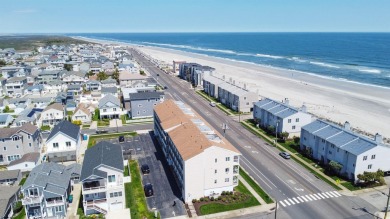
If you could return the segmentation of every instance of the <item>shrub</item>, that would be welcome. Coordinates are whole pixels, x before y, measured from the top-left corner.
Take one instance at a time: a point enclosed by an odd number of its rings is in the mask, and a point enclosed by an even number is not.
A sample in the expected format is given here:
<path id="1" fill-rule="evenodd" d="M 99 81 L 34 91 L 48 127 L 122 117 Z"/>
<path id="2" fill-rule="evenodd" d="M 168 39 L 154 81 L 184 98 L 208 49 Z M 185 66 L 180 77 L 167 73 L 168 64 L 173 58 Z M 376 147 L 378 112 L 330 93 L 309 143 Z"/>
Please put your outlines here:
<path id="1" fill-rule="evenodd" d="M 221 193 L 222 196 L 226 195 L 226 193 L 227 192 L 223 191 Z"/>
<path id="2" fill-rule="evenodd" d="M 220 201 L 222 198 L 220 195 L 217 199 Z"/>
<path id="3" fill-rule="evenodd" d="M 20 212 L 23 207 L 22 203 L 23 202 L 20 201 L 16 202 L 13 209 L 13 213 L 15 214 L 19 212 Z"/>
<path id="4" fill-rule="evenodd" d="M 207 202 L 209 201 L 209 198 L 208 197 L 204 197 L 204 201 Z"/>
<path id="5" fill-rule="evenodd" d="M 230 190 L 229 195 L 233 195 L 233 191 L 231 191 Z"/>
<path id="6" fill-rule="evenodd" d="M 221 202 L 227 202 L 227 200 L 224 196 L 221 200 L 223 201 Z"/>
<path id="7" fill-rule="evenodd" d="M 200 201 L 203 202 L 204 200 L 203 196 L 202 198 L 201 196 Z"/>
<path id="8" fill-rule="evenodd" d="M 216 199 L 213 197 L 211 197 L 210 200 L 213 201 Z"/>
<path id="9" fill-rule="evenodd" d="M 192 203 L 196 203 L 198 201 L 196 199 L 192 199 Z"/>

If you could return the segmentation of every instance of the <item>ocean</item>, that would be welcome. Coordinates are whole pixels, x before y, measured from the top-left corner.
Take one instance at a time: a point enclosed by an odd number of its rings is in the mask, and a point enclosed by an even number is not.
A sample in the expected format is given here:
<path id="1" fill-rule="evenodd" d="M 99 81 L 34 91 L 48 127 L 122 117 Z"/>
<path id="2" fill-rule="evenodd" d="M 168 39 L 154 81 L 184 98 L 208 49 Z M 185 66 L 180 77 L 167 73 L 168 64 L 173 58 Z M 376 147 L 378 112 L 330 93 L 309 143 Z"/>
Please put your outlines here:
<path id="1" fill-rule="evenodd" d="M 173 49 L 238 61 L 304 72 L 334 79 L 378 86 L 390 88 L 390 33 L 87 33 L 67 34 L 71 36 L 79 36 L 97 39 L 122 42 Z"/>

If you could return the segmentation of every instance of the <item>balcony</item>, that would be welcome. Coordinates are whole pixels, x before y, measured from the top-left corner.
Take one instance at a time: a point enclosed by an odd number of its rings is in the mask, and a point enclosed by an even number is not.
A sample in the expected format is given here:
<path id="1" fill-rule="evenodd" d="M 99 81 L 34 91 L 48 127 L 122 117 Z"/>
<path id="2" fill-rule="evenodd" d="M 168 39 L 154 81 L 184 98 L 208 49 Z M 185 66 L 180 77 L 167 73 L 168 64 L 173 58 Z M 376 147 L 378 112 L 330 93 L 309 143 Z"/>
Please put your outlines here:
<path id="1" fill-rule="evenodd" d="M 107 214 L 108 209 L 108 205 L 106 197 L 101 199 L 97 199 L 89 201 L 84 201 L 83 204 L 85 210 L 86 210 L 90 209 L 95 210 L 103 214 Z"/>
<path id="2" fill-rule="evenodd" d="M 87 182 L 83 183 L 82 192 L 83 194 L 96 193 L 103 192 L 107 190 L 107 186 L 105 182 L 101 181 L 94 181 L 92 182 Z"/>
<path id="3" fill-rule="evenodd" d="M 233 167 L 233 174 L 238 174 L 239 172 L 239 165 L 238 167 L 237 165 Z"/>
<path id="4" fill-rule="evenodd" d="M 40 196 L 28 196 L 23 198 L 22 201 L 22 205 L 26 205 L 39 204 L 42 202 L 43 197 L 42 195 Z"/>
<path id="5" fill-rule="evenodd" d="M 49 207 L 59 205 L 63 205 L 65 204 L 64 200 L 60 199 L 55 199 L 53 200 L 46 200 L 46 206 Z"/>

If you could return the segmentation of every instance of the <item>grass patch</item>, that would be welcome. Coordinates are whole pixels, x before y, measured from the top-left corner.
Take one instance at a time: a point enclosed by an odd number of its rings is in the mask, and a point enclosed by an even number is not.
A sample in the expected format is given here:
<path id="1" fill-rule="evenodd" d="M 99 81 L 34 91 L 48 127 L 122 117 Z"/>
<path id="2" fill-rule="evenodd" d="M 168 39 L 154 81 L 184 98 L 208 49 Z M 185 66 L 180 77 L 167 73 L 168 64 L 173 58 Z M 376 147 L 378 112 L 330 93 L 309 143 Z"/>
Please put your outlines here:
<path id="1" fill-rule="evenodd" d="M 19 214 L 13 216 L 12 218 L 15 219 L 25 219 L 26 217 L 26 215 L 24 207 L 23 207 L 21 211 L 20 210 Z"/>
<path id="2" fill-rule="evenodd" d="M 123 133 L 107 134 L 93 135 L 89 136 L 88 147 L 89 148 L 96 144 L 97 142 L 95 141 L 99 140 L 106 139 L 111 139 L 116 138 L 120 136 L 131 137 L 135 136 L 138 134 L 135 132 L 121 132 Z"/>
<path id="3" fill-rule="evenodd" d="M 125 115 L 121 115 L 122 124 L 126 124 L 127 116 L 128 116 L 126 113 Z"/>
<path id="4" fill-rule="evenodd" d="M 144 195 L 141 177 L 137 161 L 133 160 L 130 160 L 128 165 L 130 166 L 131 178 L 131 182 L 127 183 L 125 183 L 125 190 L 126 208 L 130 208 L 131 216 L 132 219 L 154 218 L 154 213 L 149 211 L 146 203 L 146 199 Z"/>
<path id="5" fill-rule="evenodd" d="M 240 168 L 240 176 L 250 185 L 263 200 L 268 204 L 274 203 L 274 202 L 269 196 L 254 180 L 244 171 L 243 171 L 241 167 Z"/>
<path id="6" fill-rule="evenodd" d="M 72 116 L 73 114 L 73 112 L 72 111 L 68 111 L 66 112 L 68 116 Z"/>
<path id="7" fill-rule="evenodd" d="M 129 176 L 129 165 L 126 165 L 124 168 L 124 177 Z"/>
<path id="8" fill-rule="evenodd" d="M 19 181 L 19 186 L 23 186 L 27 178 L 22 178 L 20 182 Z"/>
<path id="9" fill-rule="evenodd" d="M 48 125 L 45 125 L 41 126 L 40 130 L 41 128 L 41 131 L 50 131 L 51 129 L 52 128 Z"/>
<path id="10" fill-rule="evenodd" d="M 97 122 L 97 126 L 109 126 L 109 122 L 110 124 L 109 120 L 98 120 Z"/>
<path id="11" fill-rule="evenodd" d="M 250 196 L 245 202 L 228 204 L 216 203 L 212 203 L 203 205 L 200 207 L 200 211 L 202 215 L 212 214 L 222 212 L 228 211 L 255 206 L 260 205 L 258 201 L 250 192 L 240 181 L 237 187 L 235 187 L 235 191 L 246 194 L 250 195 Z"/>
<path id="12" fill-rule="evenodd" d="M 86 129 L 90 128 L 90 125 L 88 124 L 84 125 L 82 125 L 83 130 L 84 129 Z"/>
<path id="13" fill-rule="evenodd" d="M 210 102 L 214 102 L 216 103 L 216 107 L 223 111 L 224 112 L 230 115 L 239 115 L 239 113 L 235 111 L 230 109 L 224 105 L 220 103 L 219 102 L 216 98 L 210 96 L 203 91 L 199 90 L 195 92 L 205 99 Z"/>

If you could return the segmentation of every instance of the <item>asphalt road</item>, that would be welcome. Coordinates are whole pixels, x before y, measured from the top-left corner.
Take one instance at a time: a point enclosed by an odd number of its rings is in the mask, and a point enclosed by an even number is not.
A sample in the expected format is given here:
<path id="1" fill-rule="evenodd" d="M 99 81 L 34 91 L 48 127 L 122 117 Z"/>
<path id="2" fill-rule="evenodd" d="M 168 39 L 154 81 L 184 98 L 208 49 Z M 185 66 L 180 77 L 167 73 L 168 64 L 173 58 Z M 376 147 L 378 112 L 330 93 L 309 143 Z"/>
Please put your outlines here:
<path id="1" fill-rule="evenodd" d="M 188 105 L 201 116 L 207 120 L 210 125 L 219 132 L 223 134 L 222 124 L 227 123 L 229 127 L 226 133 L 226 139 L 238 148 L 242 155 L 240 164 L 250 173 L 266 192 L 279 202 L 277 214 L 277 218 L 298 218 L 302 219 L 321 218 L 373 218 L 372 214 L 378 210 L 373 206 L 357 197 L 340 196 L 334 193 L 335 189 L 318 179 L 308 171 L 292 160 L 285 160 L 278 155 L 279 151 L 242 127 L 237 121 L 238 119 L 227 115 L 217 108 L 209 106 L 209 103 L 189 88 L 191 86 L 186 82 L 172 75 L 167 74 L 158 68 L 152 63 L 136 52 L 132 51 L 133 55 L 142 66 L 160 83 L 168 87 L 165 91 L 168 98 L 182 101 Z M 259 214 L 252 217 L 263 217 L 267 218 L 267 216 Z M 246 216 L 242 218 L 251 218 L 251 216 Z"/>
<path id="2" fill-rule="evenodd" d="M 125 132 L 130 132 L 140 130 L 149 130 L 153 129 L 153 123 L 146 123 L 142 124 L 136 124 L 128 125 L 120 127 L 112 127 L 98 128 L 99 130 L 103 129 L 108 131 L 108 133 Z M 81 132 L 82 134 L 86 134 L 91 135 L 96 134 L 96 129 L 82 129 Z"/>

